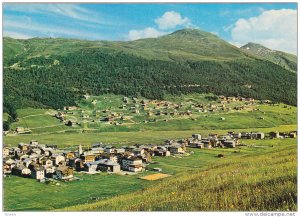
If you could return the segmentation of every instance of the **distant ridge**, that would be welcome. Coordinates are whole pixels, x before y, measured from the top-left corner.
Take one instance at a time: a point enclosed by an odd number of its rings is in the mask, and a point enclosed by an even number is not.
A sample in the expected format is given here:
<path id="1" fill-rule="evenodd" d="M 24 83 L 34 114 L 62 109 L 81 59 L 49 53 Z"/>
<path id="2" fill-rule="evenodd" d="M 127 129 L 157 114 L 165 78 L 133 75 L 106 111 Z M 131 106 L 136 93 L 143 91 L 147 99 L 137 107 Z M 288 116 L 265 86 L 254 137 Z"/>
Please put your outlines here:
<path id="1" fill-rule="evenodd" d="M 284 52 L 270 49 L 262 45 L 255 43 L 250 42 L 240 48 L 252 54 L 258 55 L 259 56 L 263 58 L 281 66 L 291 71 L 296 72 L 297 70 L 297 59 L 296 55 L 291 54 Z"/>

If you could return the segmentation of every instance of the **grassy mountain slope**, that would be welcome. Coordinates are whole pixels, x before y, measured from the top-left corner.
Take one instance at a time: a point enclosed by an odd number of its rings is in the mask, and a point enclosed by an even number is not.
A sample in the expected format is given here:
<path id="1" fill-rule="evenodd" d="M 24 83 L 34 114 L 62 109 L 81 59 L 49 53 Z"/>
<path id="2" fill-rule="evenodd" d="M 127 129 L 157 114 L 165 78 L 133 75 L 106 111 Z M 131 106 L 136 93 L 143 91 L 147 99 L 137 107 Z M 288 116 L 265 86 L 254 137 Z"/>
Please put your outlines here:
<path id="1" fill-rule="evenodd" d="M 70 53 L 78 52 L 84 48 L 97 48 L 109 53 L 114 52 L 123 52 L 140 56 L 144 58 L 151 59 L 172 61 L 193 60 L 205 60 L 209 59 L 218 60 L 226 60 L 236 58 L 244 58 L 248 56 L 254 56 L 244 52 L 214 35 L 210 33 L 193 29 L 183 29 L 167 35 L 157 38 L 142 39 L 134 41 L 124 42 L 98 41 L 88 41 L 72 39 L 65 39 L 59 38 L 55 39 L 47 38 L 35 38 L 27 40 L 18 40 L 10 38 L 4 38 L 4 52 L 7 60 L 16 57 L 24 60 L 29 58 L 42 56 L 46 57 L 50 55 L 66 55 Z"/>
<path id="2" fill-rule="evenodd" d="M 150 57 L 155 59 L 179 61 L 186 60 L 226 60 L 240 58 L 244 58 L 248 56 L 246 52 L 241 52 L 241 50 L 230 44 L 222 40 L 216 36 L 210 33 L 198 30 L 192 29 L 182 29 L 184 30 L 179 30 L 171 34 L 157 38 L 143 39 L 130 42 L 122 43 L 122 46 L 128 50 L 126 51 L 131 51 L 144 57 Z"/>
<path id="3" fill-rule="evenodd" d="M 297 58 L 295 55 L 283 52 L 282 51 L 272 50 L 259 44 L 253 43 L 249 43 L 245 45 L 240 48 L 252 54 L 258 55 L 264 59 L 268 60 L 283 67 L 284 68 L 294 72 L 298 71 L 297 70 Z"/>
<path id="4" fill-rule="evenodd" d="M 146 39 L 128 42 L 87 41 L 68 39 L 45 39 L 35 38 L 27 40 L 19 40 L 8 38 L 4 38 L 4 108 L 11 107 L 23 108 L 28 106 L 57 108 L 67 105 L 72 105 L 84 93 L 98 95 L 104 93 L 122 94 L 131 96 L 140 95 L 150 98 L 163 98 L 165 93 L 178 94 L 196 92 L 209 92 L 226 95 L 239 95 L 261 99 L 270 99 L 296 105 L 296 74 L 289 71 L 269 61 L 264 60 L 235 47 L 213 35 L 199 30 L 186 29 L 175 32 L 171 34 L 154 39 Z"/>
<path id="5" fill-rule="evenodd" d="M 244 154 L 242 149 L 239 157 L 217 160 L 213 165 L 200 169 L 193 168 L 193 172 L 188 170 L 176 175 L 172 178 L 161 181 L 149 188 L 132 193 L 102 200 L 98 202 L 64 208 L 63 211 L 171 211 L 276 211 L 297 211 L 297 176 L 296 169 L 297 155 L 296 144 L 289 141 L 283 141 L 275 140 L 270 143 L 274 146 L 262 148 L 259 152 L 254 148 L 251 152 Z M 260 141 L 257 145 L 265 145 L 265 141 Z"/>
<path id="6" fill-rule="evenodd" d="M 34 38 L 26 40 L 9 38 L 4 36 L 4 44 L 3 48 L 4 54 L 4 66 L 8 67 L 13 64 L 27 60 L 33 58 L 41 57 L 46 58 L 52 55 L 66 56 L 71 53 L 78 52 L 84 48 L 91 48 L 95 47 L 97 48 L 104 43 L 100 41 L 88 41 L 73 39 L 55 38 L 57 39 L 45 38 Z"/>

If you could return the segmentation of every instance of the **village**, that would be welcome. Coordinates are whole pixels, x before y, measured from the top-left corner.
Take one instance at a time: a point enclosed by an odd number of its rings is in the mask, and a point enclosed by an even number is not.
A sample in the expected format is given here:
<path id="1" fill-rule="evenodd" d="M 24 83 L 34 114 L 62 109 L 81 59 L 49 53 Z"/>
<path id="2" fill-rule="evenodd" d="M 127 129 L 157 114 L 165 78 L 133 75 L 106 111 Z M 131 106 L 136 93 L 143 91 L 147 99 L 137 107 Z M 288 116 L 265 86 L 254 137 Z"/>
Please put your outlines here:
<path id="1" fill-rule="evenodd" d="M 45 112 L 44 117 L 49 119 L 49 126 L 45 126 L 45 131 L 48 131 L 47 127 L 56 127 L 57 130 L 64 129 L 76 130 L 82 133 L 88 132 L 90 130 L 98 130 L 109 127 L 118 128 L 118 127 L 129 128 L 136 125 L 141 126 L 155 126 L 155 123 L 164 122 L 172 122 L 177 120 L 192 121 L 199 124 L 199 119 L 206 117 L 217 117 L 216 121 L 220 121 L 225 123 L 229 121 L 226 116 L 233 113 L 240 113 L 251 112 L 256 120 L 262 122 L 270 115 L 261 106 L 268 106 L 267 110 L 271 110 L 274 106 L 281 106 L 285 110 L 292 109 L 286 105 L 276 104 L 268 100 L 256 100 L 252 98 L 236 97 L 230 97 L 211 95 L 199 95 L 195 99 L 189 98 L 168 100 L 152 100 L 141 98 L 105 95 L 106 96 L 92 96 L 85 94 L 76 106 L 65 106 L 64 108 Z M 4 136 L 24 134 L 31 134 L 36 132 L 40 132 L 43 127 L 38 124 L 27 124 L 32 122 L 30 116 L 24 118 L 20 117 L 13 126 L 16 126 L 8 131 L 3 132 Z M 33 119 L 35 115 L 31 115 Z"/>
<path id="2" fill-rule="evenodd" d="M 152 157 L 156 156 L 163 157 L 176 157 L 183 158 L 193 153 L 188 148 L 208 149 L 217 148 L 233 148 L 244 145 L 240 142 L 241 140 L 252 139 L 262 140 L 266 137 L 273 139 L 296 138 L 297 132 L 293 131 L 291 132 L 271 132 L 267 135 L 262 132 L 229 132 L 225 135 L 219 135 L 215 133 L 210 133 L 207 137 L 203 137 L 199 134 L 194 134 L 188 138 L 176 140 L 167 140 L 161 145 L 149 144 L 145 145 L 141 144 L 137 144 L 132 146 L 125 146 L 117 147 L 100 143 L 93 144 L 91 147 L 84 149 L 82 145 L 78 145 L 77 150 L 69 150 L 59 149 L 57 145 L 47 144 L 40 144 L 36 141 L 32 140 L 28 144 L 19 142 L 18 147 L 13 147 L 3 146 L 3 176 L 12 175 L 31 178 L 44 183 L 47 180 L 55 180 L 68 181 L 79 180 L 74 176 L 74 172 L 83 172 L 89 174 L 93 174 L 101 172 L 118 174 L 123 175 L 133 174 L 147 170 L 147 165 L 153 163 Z M 155 171 L 161 172 L 161 168 L 154 168 Z M 223 157 L 222 155 L 217 157 Z"/>
<path id="3" fill-rule="evenodd" d="M 122 102 L 117 109 L 115 108 L 106 108 L 103 110 L 94 110 L 92 113 L 77 106 L 65 106 L 62 110 L 58 110 L 54 116 L 68 126 L 77 126 L 81 124 L 81 122 L 104 122 L 115 125 L 130 124 L 134 124 L 138 121 L 142 121 L 142 123 L 161 121 L 167 121 L 178 118 L 189 118 L 192 120 L 196 120 L 195 115 L 207 113 L 238 111 L 249 109 L 251 105 L 258 103 L 252 98 L 219 96 L 215 98 L 216 102 L 207 104 L 191 101 L 178 103 L 162 100 L 154 100 L 123 97 Z M 91 104 L 97 109 L 97 104 L 102 103 L 92 98 Z M 92 97 L 89 95 L 83 95 L 84 99 L 88 101 Z M 268 101 L 262 101 L 259 103 L 268 103 Z M 225 119 L 221 117 L 222 120 Z"/>

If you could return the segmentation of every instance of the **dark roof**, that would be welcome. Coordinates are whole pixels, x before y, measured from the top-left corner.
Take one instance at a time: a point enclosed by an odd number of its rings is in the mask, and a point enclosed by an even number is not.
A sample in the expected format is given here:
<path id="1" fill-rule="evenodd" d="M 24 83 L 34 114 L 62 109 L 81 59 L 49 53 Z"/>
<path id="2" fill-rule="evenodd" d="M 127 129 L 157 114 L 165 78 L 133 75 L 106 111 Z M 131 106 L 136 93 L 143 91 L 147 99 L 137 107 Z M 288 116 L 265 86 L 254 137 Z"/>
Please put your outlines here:
<path id="1" fill-rule="evenodd" d="M 95 164 L 99 164 L 111 166 L 115 166 L 120 165 L 118 163 L 107 159 L 103 159 L 98 161 L 92 162 Z"/>
<path id="2" fill-rule="evenodd" d="M 98 165 L 100 163 L 96 162 L 91 162 L 84 164 L 88 167 L 95 165 Z"/>
<path id="3" fill-rule="evenodd" d="M 32 170 L 38 171 L 42 171 L 46 169 L 42 166 L 35 166 L 37 167 L 33 167 Z"/>
<path id="4" fill-rule="evenodd" d="M 137 156 L 130 156 L 126 158 L 125 159 L 125 160 L 129 160 L 133 161 L 137 160 L 141 160 L 143 159 Z"/>

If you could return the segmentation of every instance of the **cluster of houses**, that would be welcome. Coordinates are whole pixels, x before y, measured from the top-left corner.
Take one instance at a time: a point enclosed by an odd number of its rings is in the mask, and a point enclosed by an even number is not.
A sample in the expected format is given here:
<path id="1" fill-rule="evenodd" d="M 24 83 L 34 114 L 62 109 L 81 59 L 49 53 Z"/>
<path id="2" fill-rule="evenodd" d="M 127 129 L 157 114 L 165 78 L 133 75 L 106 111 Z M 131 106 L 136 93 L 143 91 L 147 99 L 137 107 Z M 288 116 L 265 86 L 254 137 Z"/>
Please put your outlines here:
<path id="1" fill-rule="evenodd" d="M 178 154 L 186 152 L 184 144 L 154 145 L 146 145 L 124 146 L 118 148 L 108 145 L 104 145 L 101 143 L 93 144 L 90 148 L 83 150 L 82 144 L 78 146 L 78 150 L 74 151 L 70 151 L 58 149 L 56 145 L 39 144 L 37 141 L 30 141 L 29 144 L 19 142 L 18 147 L 3 147 L 3 174 L 6 175 L 10 174 L 25 177 L 30 177 L 38 180 L 43 181 L 47 178 L 69 181 L 74 179 L 74 171 L 84 171 L 91 174 L 99 172 L 119 173 L 123 171 L 126 171 L 135 173 L 144 171 L 147 164 L 151 162 L 153 156 L 169 156 L 172 154 Z"/>
<path id="2" fill-rule="evenodd" d="M 101 121 L 116 125 L 129 124 L 136 123 L 133 117 L 137 115 L 141 116 L 141 113 L 144 117 L 144 119 L 138 119 L 145 123 L 157 121 L 157 118 L 166 121 L 174 117 L 186 116 L 192 120 L 196 120 L 197 114 L 205 113 L 226 112 L 233 110 L 237 111 L 246 110 L 250 108 L 254 111 L 259 109 L 253 109 L 252 105 L 258 103 L 258 100 L 251 98 L 228 96 L 217 96 L 214 103 L 202 103 L 191 100 L 186 102 L 176 103 L 163 100 L 156 100 L 140 99 L 133 97 L 124 97 L 121 99 L 122 103 L 119 107 L 114 110 L 110 108 L 110 109 L 87 111 L 75 106 L 65 106 L 62 110 L 58 110 L 54 116 L 67 126 L 76 126 L 86 122 L 96 122 Z M 14 132 L 20 134 L 32 133 L 30 129 L 22 127 L 17 127 Z M 272 102 L 268 100 L 261 100 L 260 103 L 265 104 L 272 104 Z M 90 102 L 95 106 L 97 102 L 96 98 Z M 87 100 L 91 97 L 87 94 L 83 96 Z M 220 120 L 225 120 L 225 118 L 221 116 Z M 264 117 L 258 117 L 258 119 L 264 119 Z M 291 108 L 286 106 L 289 110 Z"/>
<path id="3" fill-rule="evenodd" d="M 146 117 L 161 117 L 168 116 L 173 117 L 186 116 L 191 118 L 191 120 L 196 120 L 193 114 L 206 113 L 212 113 L 220 111 L 227 112 L 233 110 L 237 111 L 246 110 L 252 105 L 256 104 L 258 101 L 252 98 L 238 97 L 230 96 L 232 97 L 218 96 L 215 103 L 206 104 L 193 101 L 177 103 L 161 100 L 152 100 L 124 97 L 123 97 L 121 106 L 114 111 L 110 109 L 106 109 L 102 111 L 98 110 L 94 111 L 94 114 L 88 114 L 88 112 L 74 106 L 64 107 L 64 109 L 55 113 L 55 117 L 61 120 L 68 126 L 77 126 L 79 123 L 73 120 L 66 119 L 64 114 L 74 114 L 75 109 L 77 114 L 79 110 L 81 119 L 83 120 L 95 122 L 96 121 L 103 121 L 111 124 L 118 125 L 128 122 L 129 123 L 134 123 L 132 117 L 141 113 Z M 267 100 L 263 100 L 259 103 L 267 104 L 271 104 L 271 101 Z M 93 100 L 91 104 L 96 104 L 98 100 Z M 84 98 L 89 99 L 90 95 L 85 95 Z M 150 121 L 145 119 L 144 122 L 146 123 Z M 264 117 L 260 117 L 257 119 L 264 119 Z M 151 121 L 157 121 L 156 118 Z M 220 119 L 224 121 L 224 118 Z M 168 119 L 164 120 L 168 122 Z"/>
<path id="4" fill-rule="evenodd" d="M 270 138 L 278 138 L 282 139 L 287 138 L 296 138 L 297 136 L 297 131 L 285 132 L 280 132 L 276 131 L 274 132 L 270 132 L 269 135 Z"/>
<path id="5" fill-rule="evenodd" d="M 271 132 L 266 135 L 262 132 L 229 132 L 225 135 L 219 135 L 215 133 L 210 133 L 207 137 L 203 137 L 199 134 L 194 134 L 189 138 L 177 140 L 167 140 L 161 145 L 150 144 L 146 145 L 139 144 L 132 146 L 115 147 L 110 145 L 105 145 L 101 143 L 97 143 L 88 148 L 83 149 L 81 144 L 76 151 L 58 149 L 56 145 L 41 144 L 33 140 L 28 143 L 19 143 L 17 147 L 13 147 L 3 146 L 3 175 L 10 174 L 25 177 L 30 177 L 43 182 L 47 178 L 69 181 L 75 179 L 74 175 L 74 171 L 80 172 L 81 171 L 92 174 L 99 172 L 120 173 L 124 171 L 136 173 L 144 171 L 147 164 L 152 162 L 152 157 L 157 156 L 166 157 L 172 155 L 181 155 L 186 153 L 186 148 L 234 148 L 239 145 L 241 139 L 264 139 L 266 136 L 270 138 L 297 138 L 297 131 L 290 132 Z"/>
<path id="6" fill-rule="evenodd" d="M 227 97 L 221 96 L 217 98 L 220 100 L 215 104 L 207 104 L 199 103 L 192 101 L 187 104 L 183 102 L 179 103 L 179 104 L 167 101 L 153 100 L 139 100 L 136 98 L 132 98 L 132 103 L 135 105 L 131 105 L 130 110 L 134 113 L 139 113 L 137 111 L 141 105 L 142 110 L 148 110 L 147 115 L 150 116 L 155 115 L 159 116 L 164 115 L 169 115 L 173 116 L 177 115 L 180 116 L 191 115 L 196 112 L 196 113 L 203 112 L 214 112 L 219 110 L 224 111 L 228 111 L 232 109 L 239 110 L 246 109 L 246 106 L 255 103 L 255 100 L 253 98 L 231 97 Z M 224 104 L 234 102 L 239 101 L 244 102 L 244 106 L 230 108 Z M 119 108 L 126 108 L 130 101 L 128 97 L 124 97 L 123 100 L 124 104 Z"/>
<path id="7" fill-rule="evenodd" d="M 240 139 L 255 139 L 259 140 L 263 139 L 267 136 L 272 139 L 277 138 L 296 138 L 297 136 L 297 131 L 285 132 L 270 132 L 269 134 L 265 135 L 265 133 L 261 132 L 236 132 L 230 131 L 232 132 L 229 132 L 225 135 L 219 135 L 215 133 L 212 133 L 208 135 L 209 136 L 204 138 L 199 134 L 193 134 L 191 138 L 186 139 L 187 143 L 185 144 L 189 147 L 194 148 L 218 148 L 216 147 L 222 148 L 226 147 L 227 148 L 234 148 L 238 145 L 240 145 Z"/>
<path id="8" fill-rule="evenodd" d="M 220 96 L 218 98 L 222 104 L 234 102 L 245 102 L 247 104 L 254 103 L 255 101 L 255 99 L 251 98 L 246 98 L 238 96 L 239 97 L 230 96 L 232 97 Z"/>
<path id="9" fill-rule="evenodd" d="M 78 122 L 71 120 L 66 119 L 66 114 L 74 114 L 75 110 L 79 110 L 80 116 L 83 120 L 102 121 L 118 125 L 123 123 L 123 121 L 130 120 L 131 116 L 138 115 L 142 112 L 147 117 L 152 117 L 169 116 L 190 116 L 194 114 L 211 112 L 222 111 L 238 110 L 243 110 L 247 109 L 247 106 L 255 103 L 256 101 L 252 98 L 235 97 L 231 97 L 219 96 L 218 101 L 214 104 L 206 104 L 194 102 L 195 101 L 177 103 L 161 100 L 154 100 L 140 99 L 133 97 L 131 98 L 127 97 L 123 97 L 122 102 L 118 109 L 114 111 L 107 109 L 102 111 L 96 110 L 93 115 L 89 114 L 85 111 L 78 108 L 74 106 L 64 107 L 63 110 L 59 110 L 55 116 L 57 118 L 62 121 L 68 126 L 73 126 L 78 125 Z M 242 105 L 233 107 L 228 104 L 239 101 L 245 103 Z M 86 95 L 85 94 L 84 98 L 89 100 L 90 96 Z M 98 100 L 93 100 L 91 104 L 96 104 Z"/>
<path id="10" fill-rule="evenodd" d="M 232 132 L 229 132 L 225 135 L 219 135 L 215 133 L 211 133 L 207 136 L 209 137 L 201 138 L 203 137 L 199 134 L 193 134 L 192 137 L 187 139 L 188 141 L 188 146 L 192 148 L 234 148 L 238 145 L 240 144 L 240 139 L 264 139 L 266 135 L 262 132 L 236 132 L 230 131 Z"/>

